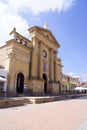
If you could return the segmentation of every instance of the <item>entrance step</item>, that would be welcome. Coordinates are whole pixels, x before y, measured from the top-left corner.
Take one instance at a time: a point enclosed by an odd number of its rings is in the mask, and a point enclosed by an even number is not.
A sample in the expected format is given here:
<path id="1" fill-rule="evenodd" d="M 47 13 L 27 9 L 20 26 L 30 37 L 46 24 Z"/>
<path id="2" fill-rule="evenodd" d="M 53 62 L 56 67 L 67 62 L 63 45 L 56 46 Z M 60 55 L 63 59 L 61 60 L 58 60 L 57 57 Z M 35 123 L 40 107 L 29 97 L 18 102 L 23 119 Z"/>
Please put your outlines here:
<path id="1" fill-rule="evenodd" d="M 0 108 L 14 107 L 28 105 L 26 104 L 31 104 L 32 103 L 29 99 L 23 98 L 8 98 L 4 99 L 6 98 L 1 98 L 0 103 Z"/>

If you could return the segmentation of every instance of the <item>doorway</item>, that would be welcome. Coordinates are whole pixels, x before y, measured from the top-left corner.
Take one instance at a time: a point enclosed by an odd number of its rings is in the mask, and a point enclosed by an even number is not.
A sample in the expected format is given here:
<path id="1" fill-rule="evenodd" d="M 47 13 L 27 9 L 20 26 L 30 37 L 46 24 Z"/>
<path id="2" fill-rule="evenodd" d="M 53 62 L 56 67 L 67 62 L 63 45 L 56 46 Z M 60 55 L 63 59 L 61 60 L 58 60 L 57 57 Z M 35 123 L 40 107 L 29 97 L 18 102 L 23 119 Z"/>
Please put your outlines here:
<path id="1" fill-rule="evenodd" d="M 59 94 L 61 94 L 61 85 L 60 81 L 58 81 L 59 89 Z"/>
<path id="2" fill-rule="evenodd" d="M 17 77 L 17 81 L 16 88 L 17 93 L 23 93 L 24 87 L 24 77 L 23 73 L 19 72 L 21 73 L 18 73 Z"/>
<path id="3" fill-rule="evenodd" d="M 47 93 L 47 78 L 46 74 L 43 74 L 44 84 L 44 93 Z"/>

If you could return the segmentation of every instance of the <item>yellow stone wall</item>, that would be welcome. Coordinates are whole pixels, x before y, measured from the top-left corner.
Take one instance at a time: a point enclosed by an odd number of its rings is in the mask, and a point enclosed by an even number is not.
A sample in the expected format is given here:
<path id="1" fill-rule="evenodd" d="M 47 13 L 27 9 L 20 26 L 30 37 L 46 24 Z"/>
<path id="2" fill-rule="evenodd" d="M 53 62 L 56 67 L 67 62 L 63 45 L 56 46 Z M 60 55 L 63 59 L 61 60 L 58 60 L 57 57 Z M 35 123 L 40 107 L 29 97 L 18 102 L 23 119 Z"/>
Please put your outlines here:
<path id="1" fill-rule="evenodd" d="M 59 84 L 57 83 L 51 83 L 50 88 L 50 93 L 59 94 Z"/>
<path id="2" fill-rule="evenodd" d="M 29 85 L 28 89 L 30 92 L 30 94 L 44 94 L 44 81 L 42 80 L 29 80 Z"/>
<path id="3" fill-rule="evenodd" d="M 32 55 L 32 67 L 31 71 L 32 78 L 30 82 L 32 82 L 32 86 L 34 92 L 34 90 L 36 91 L 38 90 L 39 93 L 38 87 L 34 87 L 34 78 L 38 79 L 39 78 L 43 79 L 43 74 L 46 74 L 47 78 L 47 91 L 49 91 L 49 85 L 50 83 L 50 87 L 53 88 L 52 91 L 54 93 L 59 93 L 59 87 L 58 80 L 61 84 L 62 72 L 62 67 L 60 59 L 58 62 L 59 62 L 57 65 L 57 54 L 58 46 L 55 40 L 55 39 L 50 32 L 46 32 L 46 29 L 44 32 L 44 29 L 40 30 L 36 27 L 36 29 L 34 28 L 29 30 L 30 34 L 30 38 L 32 39 L 33 50 Z M 47 57 L 43 57 L 43 50 L 45 50 L 47 54 Z M 43 70 L 43 64 L 46 63 L 46 71 Z M 42 91 L 44 91 L 43 88 L 43 84 L 41 84 Z M 54 61 L 56 65 L 54 67 Z M 37 79 L 38 82 L 37 85 L 39 82 Z M 37 88 L 36 90 L 34 88 Z"/>
<path id="4" fill-rule="evenodd" d="M 7 45 L 9 49 L 9 46 L 12 48 L 10 52 L 8 48 L 8 52 L 7 53 L 9 54 L 7 59 L 7 63 L 9 63 L 7 66 L 9 71 L 8 82 L 8 91 L 14 91 L 14 92 L 16 91 L 16 87 L 17 75 L 19 72 L 22 72 L 24 76 L 24 84 L 25 82 L 28 87 L 29 68 L 30 60 L 30 49 L 29 49 L 25 47 L 24 47 L 20 44 L 14 43 L 13 41 L 8 45 Z M 8 66 L 9 64 L 9 68 Z"/>
<path id="5" fill-rule="evenodd" d="M 17 76 L 20 71 L 24 76 L 24 84 L 25 82 L 28 89 L 30 93 L 30 91 L 33 93 L 40 93 L 44 94 L 45 80 L 44 78 L 43 80 L 43 74 L 45 74 L 46 75 L 47 93 L 51 90 L 52 93 L 59 93 L 59 81 L 61 85 L 61 81 L 62 69 L 61 60 L 57 58 L 58 54 L 57 56 L 58 49 L 60 46 L 58 42 L 56 40 L 54 36 L 51 32 L 50 30 L 38 27 L 33 27 L 29 29 L 30 37 L 31 41 L 20 35 L 19 33 L 15 32 L 15 30 L 10 33 L 11 34 L 13 34 L 13 39 L 10 40 L 6 42 L 6 47 L 0 50 L 2 54 L 3 58 L 1 56 L 0 59 L 2 62 L 2 63 L 8 71 L 8 89 L 9 93 L 11 91 L 16 92 L 16 88 Z M 43 55 L 43 51 L 45 50 L 47 54 L 47 55 L 45 58 Z M 46 63 L 46 70 L 43 69 L 43 64 Z M 16 39 L 14 38 L 16 37 Z M 15 34 L 15 37 L 14 36 Z"/>

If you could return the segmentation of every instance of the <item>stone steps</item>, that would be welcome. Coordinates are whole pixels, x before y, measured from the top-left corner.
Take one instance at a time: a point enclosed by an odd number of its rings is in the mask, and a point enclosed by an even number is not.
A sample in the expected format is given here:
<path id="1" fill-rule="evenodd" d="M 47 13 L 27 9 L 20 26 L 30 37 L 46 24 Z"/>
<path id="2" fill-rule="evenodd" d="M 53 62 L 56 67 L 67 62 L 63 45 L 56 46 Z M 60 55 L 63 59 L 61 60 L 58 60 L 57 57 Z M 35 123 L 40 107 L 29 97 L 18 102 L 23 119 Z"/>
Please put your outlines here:
<path id="1" fill-rule="evenodd" d="M 1 98 L 0 103 L 0 108 L 12 107 L 23 106 L 29 104 L 31 104 L 36 103 L 34 104 L 49 102 L 57 101 L 62 100 L 66 100 L 80 97 L 85 96 L 87 96 L 87 94 L 78 94 L 76 95 L 69 95 L 55 96 L 49 96 L 35 97 L 28 97 L 30 96 L 26 97 L 28 96 L 24 97 L 17 97 L 13 98 L 9 97 L 10 98 L 6 97 L 8 98 Z"/>
<path id="2" fill-rule="evenodd" d="M 4 99 L 4 98 L 0 100 L 0 108 L 4 108 L 11 107 L 23 106 L 27 104 L 31 104 L 32 102 L 28 100 L 30 99 L 22 98 L 10 98 Z"/>

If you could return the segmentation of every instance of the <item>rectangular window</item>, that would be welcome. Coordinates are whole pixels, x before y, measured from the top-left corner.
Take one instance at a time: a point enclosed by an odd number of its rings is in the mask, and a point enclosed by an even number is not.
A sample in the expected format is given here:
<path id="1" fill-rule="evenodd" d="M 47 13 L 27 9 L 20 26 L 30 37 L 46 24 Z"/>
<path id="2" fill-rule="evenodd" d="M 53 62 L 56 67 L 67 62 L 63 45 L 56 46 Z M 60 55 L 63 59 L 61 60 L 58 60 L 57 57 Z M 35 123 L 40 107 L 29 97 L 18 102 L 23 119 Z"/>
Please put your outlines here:
<path id="1" fill-rule="evenodd" d="M 43 66 L 43 70 L 46 71 L 46 63 L 44 63 Z"/>

